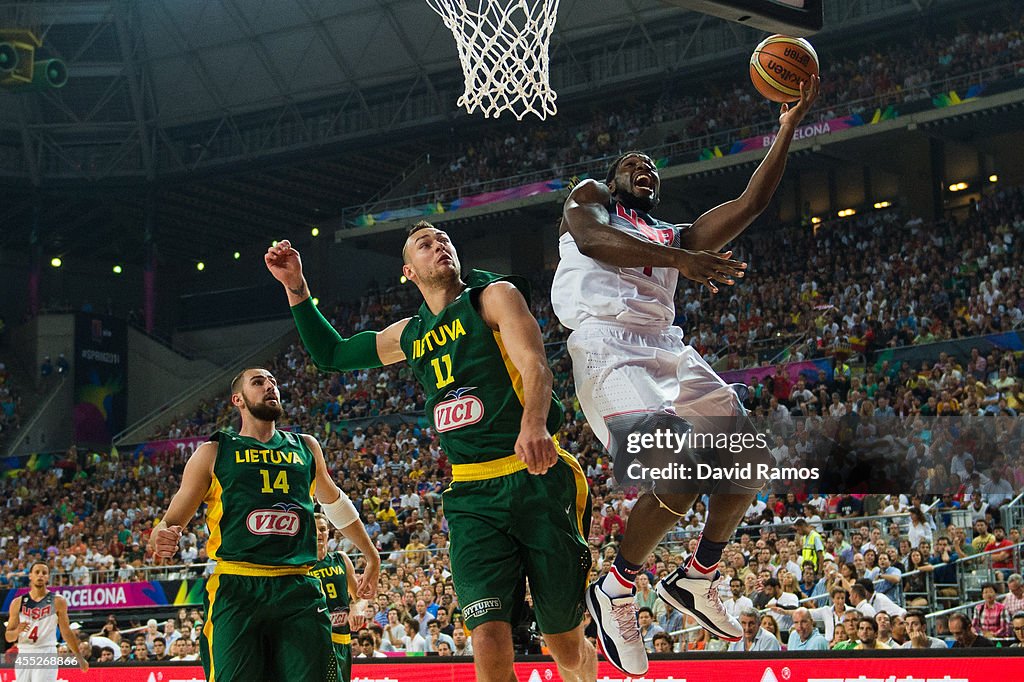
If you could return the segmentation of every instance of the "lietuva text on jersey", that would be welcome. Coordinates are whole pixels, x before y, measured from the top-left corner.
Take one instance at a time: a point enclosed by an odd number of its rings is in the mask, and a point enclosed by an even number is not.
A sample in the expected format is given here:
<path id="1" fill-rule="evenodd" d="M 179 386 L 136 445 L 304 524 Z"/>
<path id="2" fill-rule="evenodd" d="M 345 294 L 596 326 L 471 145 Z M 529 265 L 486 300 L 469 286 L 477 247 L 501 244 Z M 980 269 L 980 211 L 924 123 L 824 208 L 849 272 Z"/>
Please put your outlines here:
<path id="1" fill-rule="evenodd" d="M 426 353 L 445 346 L 450 341 L 454 341 L 460 337 L 465 336 L 466 332 L 460 319 L 456 318 L 452 323 L 439 325 L 425 334 L 422 338 L 413 341 L 413 358 L 418 359 Z"/>
<path id="2" fill-rule="evenodd" d="M 296 464 L 301 465 L 306 463 L 300 453 L 292 451 L 287 451 L 264 449 L 246 449 L 235 451 L 235 462 L 239 464 L 272 464 L 276 465 L 285 464 Z"/>
<path id="3" fill-rule="evenodd" d="M 211 486 L 204 499 L 207 504 L 207 525 L 211 529 L 206 551 L 211 559 L 277 566 L 311 566 L 316 560 L 316 541 L 313 517 L 316 465 L 315 458 L 307 443 L 299 435 L 279 430 L 266 442 L 223 429 L 210 438 L 218 445 Z"/>
<path id="4" fill-rule="evenodd" d="M 674 323 L 675 315 L 674 296 L 679 274 L 675 268 L 653 267 L 618 268 L 583 255 L 568 231 L 559 238 L 560 259 L 552 285 L 552 304 L 555 313 L 564 326 L 576 330 L 588 317 L 631 326 L 666 327 Z M 609 208 L 610 226 L 634 237 L 666 246 L 679 247 L 681 229 L 687 228 L 662 221 L 613 201 Z"/>
<path id="5" fill-rule="evenodd" d="M 521 279 L 473 270 L 466 277 L 466 290 L 436 314 L 424 303 L 403 330 L 400 342 L 413 373 L 424 390 L 426 411 L 450 461 L 455 464 L 475 463 L 504 457 L 514 453 L 523 413 L 523 380 L 510 358 L 500 332 L 492 329 L 482 318 L 478 307 L 482 293 L 488 287 L 502 281 L 512 283 L 528 301 L 529 286 Z M 561 420 L 561 407 L 553 396 L 549 416 L 549 431 L 556 432 Z"/>

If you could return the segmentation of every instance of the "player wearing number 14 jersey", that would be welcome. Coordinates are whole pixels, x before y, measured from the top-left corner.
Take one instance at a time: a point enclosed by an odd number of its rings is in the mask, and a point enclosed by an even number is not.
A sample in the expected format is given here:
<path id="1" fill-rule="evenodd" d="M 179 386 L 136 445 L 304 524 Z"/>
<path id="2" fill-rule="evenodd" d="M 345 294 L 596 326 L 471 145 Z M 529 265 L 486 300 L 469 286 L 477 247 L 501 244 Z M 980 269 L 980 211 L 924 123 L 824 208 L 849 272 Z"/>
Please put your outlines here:
<path id="1" fill-rule="evenodd" d="M 49 566 L 43 562 L 36 562 L 31 566 L 29 576 L 30 588 L 28 593 L 15 598 L 11 603 L 5 636 L 8 643 L 17 643 L 17 656 L 15 660 L 15 682 L 56 682 L 58 670 L 55 658 L 57 651 L 57 627 L 76 657 L 83 672 L 88 670 L 88 662 L 80 654 L 77 636 L 70 626 L 67 602 L 65 598 L 48 590 L 49 578 Z"/>
<path id="2" fill-rule="evenodd" d="M 351 503 L 330 477 L 319 443 L 311 436 L 276 430 L 276 421 L 283 413 L 276 379 L 264 368 L 249 368 L 237 375 L 231 385 L 231 399 L 241 416 L 241 429 L 220 431 L 195 451 L 183 471 L 181 487 L 150 538 L 157 556 L 169 558 L 177 551 L 182 527 L 190 521 L 202 502 L 207 503 L 206 520 L 209 529 L 208 556 L 217 562 L 214 573 L 207 582 L 204 603 L 207 618 L 201 634 L 200 655 L 209 682 L 255 682 L 277 680 L 336 682 L 339 672 L 333 649 L 328 608 L 318 580 L 308 574 L 318 557 L 313 511 L 314 498 L 323 505 L 325 516 L 361 549 L 367 563 L 358 585 L 359 595 L 370 598 L 375 594 L 380 559 Z"/>

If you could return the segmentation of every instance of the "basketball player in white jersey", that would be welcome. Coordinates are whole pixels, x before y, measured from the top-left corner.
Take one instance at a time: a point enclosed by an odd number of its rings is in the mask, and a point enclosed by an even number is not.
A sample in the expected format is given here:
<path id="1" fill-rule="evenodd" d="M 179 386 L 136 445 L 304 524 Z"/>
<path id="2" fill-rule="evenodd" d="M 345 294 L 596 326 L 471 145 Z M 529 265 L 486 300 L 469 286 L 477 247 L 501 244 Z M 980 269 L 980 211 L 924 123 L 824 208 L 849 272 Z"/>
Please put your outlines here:
<path id="1" fill-rule="evenodd" d="M 30 590 L 28 594 L 17 597 L 11 602 L 5 635 L 7 643 L 17 643 L 18 653 L 15 664 L 15 682 L 56 682 L 58 669 L 55 663 L 50 667 L 49 660 L 57 657 L 57 628 L 75 656 L 82 671 L 87 672 L 89 667 L 87 660 L 80 655 L 77 635 L 70 626 L 67 602 L 65 598 L 48 590 L 50 574 L 48 564 L 36 561 L 31 567 L 29 576 Z"/>
<path id="2" fill-rule="evenodd" d="M 675 314 L 674 296 L 679 273 L 717 293 L 717 283 L 732 285 L 747 266 L 731 259 L 732 252 L 717 253 L 766 209 L 784 171 L 788 150 L 795 130 L 817 96 L 820 84 L 816 76 L 801 86 L 801 99 L 791 108 L 783 104 L 778 135 L 741 196 L 706 212 L 691 225 L 668 224 L 649 215 L 659 201 L 660 179 L 654 162 L 642 152 L 626 152 L 612 164 L 604 184 L 588 179 L 574 188 L 566 202 L 559 237 L 560 262 L 551 288 L 554 311 L 563 325 L 574 330 L 568 341 L 577 394 L 588 422 L 613 457 L 616 482 L 647 488 L 631 512 L 619 552 L 609 573 L 587 589 L 587 605 L 598 627 L 600 644 L 609 661 L 627 675 L 644 675 L 648 666 L 633 599 L 634 579 L 647 557 L 696 500 L 697 491 L 673 489 L 671 484 L 630 478 L 640 468 L 628 466 L 635 459 L 680 464 L 684 459 L 671 448 L 628 449 L 630 434 L 665 432 L 682 436 L 692 430 L 714 434 L 726 422 L 733 433 L 752 430 L 735 389 L 724 382 L 695 350 L 683 343 L 681 329 L 673 325 Z M 717 591 L 721 575 L 717 568 L 723 549 L 764 481 L 747 480 L 714 487 L 706 524 L 690 561 L 657 584 L 658 595 L 723 640 L 736 641 L 743 635 L 737 620 L 727 614 Z M 745 451 L 738 461 L 774 463 L 766 447 Z"/>

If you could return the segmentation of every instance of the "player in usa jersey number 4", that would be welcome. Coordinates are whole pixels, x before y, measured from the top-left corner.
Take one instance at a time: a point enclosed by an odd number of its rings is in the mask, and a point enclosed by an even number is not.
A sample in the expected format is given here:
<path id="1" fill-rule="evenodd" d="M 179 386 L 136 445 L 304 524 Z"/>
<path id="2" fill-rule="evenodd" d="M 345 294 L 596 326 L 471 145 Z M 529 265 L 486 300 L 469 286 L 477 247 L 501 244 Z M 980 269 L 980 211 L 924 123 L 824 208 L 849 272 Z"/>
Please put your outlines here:
<path id="1" fill-rule="evenodd" d="M 11 602 L 5 636 L 8 643 L 17 643 L 18 655 L 15 661 L 15 682 L 56 682 L 58 671 L 56 663 L 57 645 L 56 632 L 58 627 L 83 672 L 88 672 L 89 665 L 79 652 L 79 641 L 69 622 L 67 602 L 65 598 L 48 590 L 50 574 L 49 566 L 40 560 L 31 566 L 29 575 L 30 585 L 29 593 L 15 598 Z"/>
<path id="2" fill-rule="evenodd" d="M 743 277 L 746 265 L 732 260 L 732 252 L 718 253 L 767 208 L 781 178 L 794 131 L 818 95 L 819 83 L 817 76 L 801 86 L 801 100 L 791 108 L 783 104 L 777 137 L 740 197 L 707 211 L 691 225 L 669 224 L 650 215 L 659 203 L 660 179 L 655 163 L 642 152 L 627 152 L 613 162 L 604 184 L 588 179 L 574 188 L 565 204 L 559 238 L 560 260 L 552 286 L 552 308 L 562 324 L 573 331 L 568 340 L 578 398 L 587 420 L 612 457 L 616 483 L 646 489 L 631 512 L 619 552 L 609 573 L 589 587 L 585 596 L 607 659 L 626 674 L 636 676 L 645 673 L 649 663 L 638 628 L 632 592 L 641 565 L 702 492 L 711 492 L 709 516 L 694 553 L 685 565 L 658 583 L 658 595 L 723 640 L 736 641 L 743 635 L 738 622 L 724 610 L 717 588 L 722 575 L 717 568 L 722 551 L 764 480 L 722 481 L 704 490 L 688 482 L 645 479 L 633 459 L 673 467 L 686 458 L 724 457 L 722 451 L 674 451 L 671 447 L 636 449 L 637 436 L 667 432 L 682 439 L 692 433 L 754 435 L 736 390 L 724 382 L 694 349 L 684 343 L 681 328 L 674 326 L 676 285 L 680 274 L 715 292 Z M 753 447 L 736 456 L 735 462 L 774 463 L 766 447 Z M 667 470 L 651 465 L 647 471 Z"/>

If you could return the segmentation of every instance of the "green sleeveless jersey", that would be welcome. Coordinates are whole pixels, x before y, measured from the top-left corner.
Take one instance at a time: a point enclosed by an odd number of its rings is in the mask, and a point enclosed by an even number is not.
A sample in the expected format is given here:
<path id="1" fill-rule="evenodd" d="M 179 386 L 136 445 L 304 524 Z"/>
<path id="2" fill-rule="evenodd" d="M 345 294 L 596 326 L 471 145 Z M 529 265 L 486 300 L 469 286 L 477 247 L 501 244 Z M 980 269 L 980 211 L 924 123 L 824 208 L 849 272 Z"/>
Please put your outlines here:
<path id="1" fill-rule="evenodd" d="M 350 597 L 348 589 L 347 576 L 347 567 L 341 554 L 336 552 L 326 554 L 324 559 L 320 560 L 310 569 L 309 574 L 320 581 L 322 590 L 325 595 L 333 634 L 350 634 L 348 619 Z"/>
<path id="2" fill-rule="evenodd" d="M 400 343 L 410 367 L 426 394 L 426 410 L 448 458 L 454 465 L 484 462 L 512 455 L 520 429 L 523 407 L 523 384 L 521 376 L 509 358 L 499 332 L 493 331 L 481 317 L 477 309 L 480 294 L 488 285 L 500 281 L 510 281 L 529 300 L 529 285 L 520 278 L 473 270 L 466 279 L 467 288 L 450 304 L 435 316 L 424 302 L 416 316 L 412 317 L 403 331 Z M 561 425 L 561 406 L 553 393 L 547 421 L 548 429 L 553 435 Z"/>
<path id="3" fill-rule="evenodd" d="M 312 565 L 317 559 L 313 503 L 316 464 L 313 454 L 299 435 L 278 430 L 268 444 L 232 431 L 223 429 L 210 438 L 218 443 L 213 480 L 206 497 L 209 532 L 207 551 L 210 559 L 243 562 L 273 566 L 293 566 Z"/>

